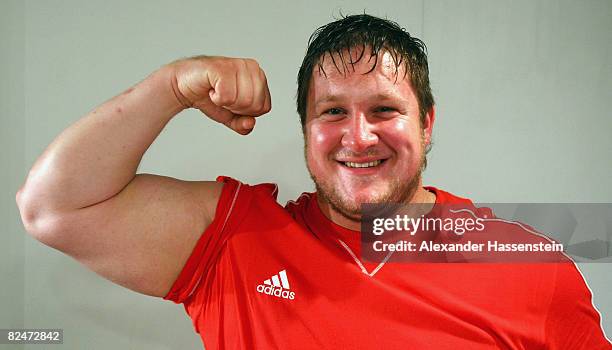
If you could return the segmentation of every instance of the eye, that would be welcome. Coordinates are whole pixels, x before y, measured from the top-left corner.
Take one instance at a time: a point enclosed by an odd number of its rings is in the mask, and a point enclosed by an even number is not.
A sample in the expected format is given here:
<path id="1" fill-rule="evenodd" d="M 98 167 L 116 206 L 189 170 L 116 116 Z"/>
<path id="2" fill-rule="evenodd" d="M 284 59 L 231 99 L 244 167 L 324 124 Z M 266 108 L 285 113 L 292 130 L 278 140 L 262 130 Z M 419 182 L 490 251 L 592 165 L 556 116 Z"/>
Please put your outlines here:
<path id="1" fill-rule="evenodd" d="M 392 112 L 396 111 L 396 109 L 392 107 L 384 106 L 380 106 L 375 109 L 376 112 L 384 113 L 388 112 Z"/>
<path id="2" fill-rule="evenodd" d="M 331 108 L 324 112 L 324 114 L 337 115 L 344 113 L 344 111 L 342 109 L 338 108 Z"/>
<path id="3" fill-rule="evenodd" d="M 325 110 L 321 116 L 323 120 L 332 122 L 335 121 L 339 121 L 343 119 L 346 115 L 346 111 L 344 109 L 335 107 Z"/>

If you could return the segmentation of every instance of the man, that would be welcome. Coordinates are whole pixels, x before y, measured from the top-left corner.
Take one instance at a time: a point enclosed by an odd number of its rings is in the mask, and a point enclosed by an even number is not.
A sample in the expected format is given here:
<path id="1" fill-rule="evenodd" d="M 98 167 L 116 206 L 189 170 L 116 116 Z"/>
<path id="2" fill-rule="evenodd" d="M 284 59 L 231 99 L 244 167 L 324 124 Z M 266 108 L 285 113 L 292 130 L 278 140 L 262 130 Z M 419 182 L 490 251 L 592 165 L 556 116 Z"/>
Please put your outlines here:
<path id="1" fill-rule="evenodd" d="M 360 203 L 384 202 L 439 204 L 472 202 L 432 187 L 422 187 L 421 176 L 436 117 L 423 44 L 392 22 L 365 15 L 345 17 L 319 29 L 312 38 L 298 77 L 298 109 L 304 134 L 306 163 L 317 189 L 282 207 L 275 202 L 276 188 L 272 183 L 250 186 L 223 176 L 217 182 L 180 180 L 135 172 L 142 156 L 167 123 L 184 108 L 195 108 L 240 134 L 246 135 L 255 127 L 255 118 L 270 111 L 271 101 L 264 72 L 254 60 L 204 56 L 176 61 L 158 70 L 136 86 L 105 103 L 64 131 L 39 158 L 16 197 L 26 230 L 43 243 L 65 252 L 107 279 L 138 292 L 184 304 L 207 348 L 390 348 L 487 349 L 497 348 L 610 349 L 591 303 L 591 295 L 573 264 L 520 265 L 516 264 L 399 264 L 373 263 L 360 260 Z"/>

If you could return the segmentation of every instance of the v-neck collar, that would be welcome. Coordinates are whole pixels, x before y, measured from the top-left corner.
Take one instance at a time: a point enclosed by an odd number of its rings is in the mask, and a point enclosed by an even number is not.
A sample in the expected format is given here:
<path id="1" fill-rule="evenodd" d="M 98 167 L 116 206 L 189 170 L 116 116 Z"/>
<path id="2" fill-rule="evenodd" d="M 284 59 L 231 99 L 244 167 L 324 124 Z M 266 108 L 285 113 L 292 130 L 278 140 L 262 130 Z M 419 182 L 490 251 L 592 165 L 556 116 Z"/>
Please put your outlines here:
<path id="1" fill-rule="evenodd" d="M 382 266 L 380 262 L 365 262 L 361 261 L 361 232 L 349 229 L 335 223 L 324 215 L 320 207 L 317 198 L 318 194 L 315 192 L 310 197 L 304 214 L 306 223 L 310 231 L 320 240 L 326 244 L 340 250 L 342 254 L 355 260 L 358 265 L 364 270 L 365 269 L 364 273 L 372 275 L 371 273 L 379 270 Z M 436 198 L 435 205 L 440 204 L 454 202 L 466 202 L 471 203 L 471 201 L 453 195 L 433 187 L 427 186 L 425 189 L 435 194 Z"/>

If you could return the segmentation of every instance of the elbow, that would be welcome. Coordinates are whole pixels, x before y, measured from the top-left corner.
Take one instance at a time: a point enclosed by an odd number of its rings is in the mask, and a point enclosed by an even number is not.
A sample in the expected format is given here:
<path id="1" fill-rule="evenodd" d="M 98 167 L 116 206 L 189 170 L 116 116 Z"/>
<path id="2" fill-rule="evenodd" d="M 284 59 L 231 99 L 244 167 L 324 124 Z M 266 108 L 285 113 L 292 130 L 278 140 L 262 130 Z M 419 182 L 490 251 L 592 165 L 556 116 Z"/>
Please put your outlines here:
<path id="1" fill-rule="evenodd" d="M 28 234 L 44 244 L 54 246 L 54 242 L 58 240 L 62 220 L 60 215 L 44 209 L 32 194 L 26 188 L 21 187 L 16 194 L 16 202 L 24 228 Z"/>
<path id="2" fill-rule="evenodd" d="M 18 191 L 15 196 L 18 209 L 23 225 L 27 232 L 31 234 L 33 230 L 37 215 L 31 204 L 26 201 L 26 194 L 23 185 Z"/>

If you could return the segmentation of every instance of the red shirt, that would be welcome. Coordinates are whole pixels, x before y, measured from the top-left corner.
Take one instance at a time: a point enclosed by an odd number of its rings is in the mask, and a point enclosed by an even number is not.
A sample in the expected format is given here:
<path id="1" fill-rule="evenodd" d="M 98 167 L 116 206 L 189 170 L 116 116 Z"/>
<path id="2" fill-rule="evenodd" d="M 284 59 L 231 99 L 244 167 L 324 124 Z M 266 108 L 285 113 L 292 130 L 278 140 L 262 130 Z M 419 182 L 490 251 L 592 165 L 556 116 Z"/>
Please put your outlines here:
<path id="1" fill-rule="evenodd" d="M 593 306 L 591 293 L 574 263 L 521 264 L 365 263 L 360 262 L 360 233 L 338 226 L 325 217 L 318 207 L 315 193 L 306 193 L 284 207 L 276 202 L 277 187 L 273 184 L 247 185 L 225 177 L 219 177 L 225 184 L 217 208 L 215 219 L 202 235 L 178 278 L 164 299 L 183 304 L 206 348 L 295 349 L 329 348 L 334 349 L 407 349 L 612 349 L 601 328 L 600 316 Z M 468 200 L 434 188 L 427 188 L 436 194 L 436 203 L 472 203 Z"/>

